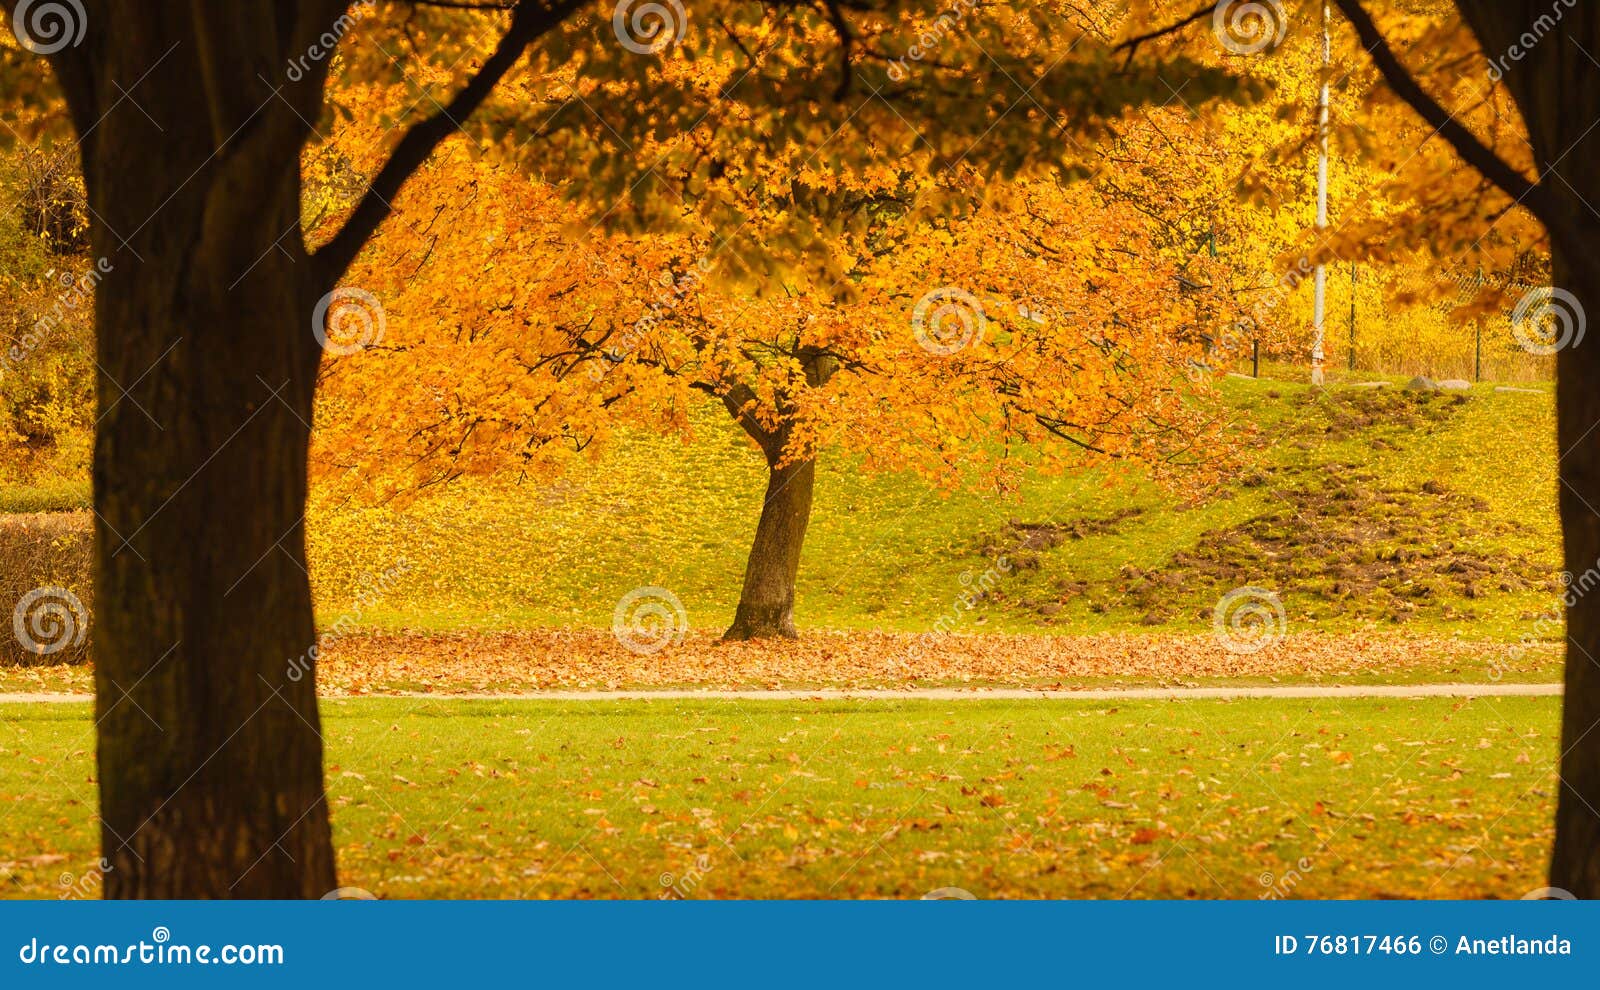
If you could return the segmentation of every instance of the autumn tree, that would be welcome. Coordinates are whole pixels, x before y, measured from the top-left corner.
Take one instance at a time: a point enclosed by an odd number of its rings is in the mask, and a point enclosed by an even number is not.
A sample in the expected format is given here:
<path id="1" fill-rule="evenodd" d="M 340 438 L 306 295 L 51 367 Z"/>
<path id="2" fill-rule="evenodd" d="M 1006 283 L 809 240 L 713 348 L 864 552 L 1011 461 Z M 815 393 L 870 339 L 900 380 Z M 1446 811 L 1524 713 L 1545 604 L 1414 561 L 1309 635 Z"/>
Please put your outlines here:
<path id="1" fill-rule="evenodd" d="M 316 643 L 304 548 L 308 445 L 325 320 L 342 277 L 382 224 L 406 181 L 532 50 L 528 75 L 569 111 L 554 130 L 527 103 L 503 105 L 492 118 L 506 150 L 580 178 L 570 188 L 595 202 L 630 200 L 626 221 L 644 225 L 674 211 L 648 172 L 683 190 L 725 184 L 743 148 L 802 149 L 832 170 L 869 170 L 886 152 L 866 136 L 901 117 L 933 140 L 930 161 L 964 160 L 982 176 L 1055 168 L 1060 128 L 1147 101 L 1170 74 L 1200 98 L 1231 90 L 1227 75 L 1178 63 L 1127 66 L 1102 47 L 1079 45 L 1048 6 L 995 12 L 1010 23 L 983 33 L 989 57 L 969 66 L 932 61 L 909 82 L 889 88 L 889 63 L 905 55 L 913 26 L 937 17 L 934 3 L 717 3 L 695 13 L 710 29 L 691 33 L 705 77 L 691 87 L 661 74 L 650 34 L 620 44 L 632 21 L 576 0 L 518 0 L 496 14 L 458 10 L 466 4 L 103 0 L 22 6 L 2 4 L 19 45 L 6 45 L 1 73 L 15 101 L 63 99 L 78 138 L 95 254 L 113 261 L 96 303 L 100 414 L 95 450 L 97 748 L 108 896 L 317 897 L 336 886 L 313 676 L 289 676 Z M 403 72 L 407 56 L 459 67 L 458 86 L 397 129 L 393 148 L 335 234 L 313 249 L 303 233 L 301 155 L 325 116 L 330 52 L 356 17 L 404 17 L 403 43 L 353 70 Z M 749 259 L 781 256 L 806 238 L 757 241 L 764 224 L 743 235 L 726 210 L 701 209 Z M 694 134 L 657 168 L 638 157 L 643 140 L 618 149 L 612 135 Z M 484 55 L 471 50 L 471 32 L 493 28 L 498 39 Z M 1014 117 L 1013 141 L 984 140 L 999 119 Z M 804 252 L 806 268 L 839 268 L 820 251 Z M 797 200 L 795 231 L 821 212 Z M 749 267 L 752 281 L 773 281 L 765 262 Z M 581 100 L 601 118 L 583 124 Z"/>
<path id="2" fill-rule="evenodd" d="M 1022 157 L 1038 123 L 1030 107 L 976 145 L 946 152 L 899 117 L 892 133 L 874 127 L 865 141 L 868 159 L 833 164 L 810 148 L 758 145 L 718 162 L 702 134 L 607 117 L 607 131 L 650 171 L 636 181 L 663 184 L 689 222 L 651 200 L 612 205 L 601 219 L 611 233 L 551 257 L 502 255 L 475 275 L 482 314 L 425 288 L 386 285 L 411 317 L 400 338 L 333 364 L 334 395 L 406 392 L 425 406 L 409 416 L 343 411 L 329 419 L 329 455 L 367 478 L 388 459 L 412 466 L 419 486 L 464 473 L 527 468 L 553 439 L 585 445 L 617 420 L 681 429 L 696 393 L 717 402 L 744 431 L 767 466 L 768 479 L 730 640 L 794 634 L 794 591 L 821 449 L 852 450 L 872 468 L 918 470 L 940 481 L 1009 482 L 1022 457 L 1038 455 L 1049 467 L 1107 457 L 1145 461 L 1173 476 L 1212 457 L 1221 430 L 1188 372 L 1204 358 L 1205 322 L 1222 320 L 1221 307 L 1200 305 L 1209 274 L 1183 294 L 1178 268 L 1207 264 L 1178 251 L 1168 260 L 1151 250 L 1150 218 L 1052 176 L 1016 177 L 1016 191 L 985 187 L 971 154 Z M 748 50 L 728 59 L 714 37 L 709 51 L 662 51 L 653 88 L 708 95 L 732 87 L 751 70 Z M 1004 33 L 1042 47 L 1032 15 L 1007 12 L 940 37 L 956 62 L 983 64 L 982 47 Z M 1063 120 L 1055 139 L 1062 167 L 1082 170 L 1113 112 L 1109 108 Z M 579 169 L 629 173 L 573 135 L 568 95 L 536 136 L 556 141 Z M 512 238 L 551 224 L 549 195 L 508 189 L 500 198 L 527 206 Z M 523 102 L 552 102 L 550 80 L 540 75 L 511 83 Z M 503 128 L 524 143 L 515 121 L 490 107 L 488 141 Z M 886 70 L 891 85 L 932 68 L 899 61 Z M 453 253 L 430 260 L 434 279 L 456 279 Z M 471 385 L 447 381 L 451 366 L 484 367 Z M 636 232 L 627 261 L 615 235 Z M 374 263 L 369 276 L 380 280 L 396 259 Z M 739 121 L 709 102 L 722 128 Z M 554 328 L 560 339 L 534 343 Z M 563 94 L 585 85 L 568 78 Z"/>
<path id="3" fill-rule="evenodd" d="M 365 480 L 398 463 L 405 482 L 422 488 L 461 474 L 526 470 L 553 462 L 548 446 L 586 446 L 616 423 L 685 430 L 684 410 L 700 396 L 716 403 L 744 430 L 769 470 L 768 484 L 731 639 L 793 634 L 794 587 L 820 450 L 848 451 L 876 470 L 915 470 L 939 483 L 1011 488 L 1022 468 L 1049 469 L 1114 458 L 1145 463 L 1175 482 L 1199 485 L 1222 450 L 1222 424 L 1201 386 L 1205 319 L 1218 319 L 1204 291 L 1182 291 L 1178 270 L 1143 250 L 1149 221 L 1134 211 L 1094 201 L 1090 186 L 1028 188 L 1010 208 L 991 207 L 956 222 L 917 227 L 861 252 L 848 289 L 756 299 L 730 289 L 682 243 L 621 299 L 609 275 L 671 245 L 653 238 L 622 262 L 615 244 L 583 259 L 485 266 L 473 296 L 505 311 L 492 317 L 460 312 L 428 288 L 395 288 L 388 340 L 330 363 L 330 409 L 318 448 Z M 557 337 L 537 345 L 537 331 L 499 339 L 487 328 L 500 322 L 551 328 Z M 550 197 L 507 188 L 493 198 L 548 212 Z M 466 385 L 451 377 L 462 366 L 485 368 Z M 454 252 L 444 248 L 440 272 L 453 271 Z M 521 272 L 560 269 L 547 282 Z M 342 401 L 356 395 L 384 397 L 368 404 Z"/>
<path id="4" fill-rule="evenodd" d="M 85 467 L 92 424 L 93 357 L 90 324 L 96 283 L 101 274 L 86 253 L 87 220 L 71 147 L 16 147 L 0 159 L 0 196 L 16 206 L 0 218 L 0 286 L 11 303 L 0 317 L 0 448 L 5 464 L 3 475 L 74 474 Z"/>

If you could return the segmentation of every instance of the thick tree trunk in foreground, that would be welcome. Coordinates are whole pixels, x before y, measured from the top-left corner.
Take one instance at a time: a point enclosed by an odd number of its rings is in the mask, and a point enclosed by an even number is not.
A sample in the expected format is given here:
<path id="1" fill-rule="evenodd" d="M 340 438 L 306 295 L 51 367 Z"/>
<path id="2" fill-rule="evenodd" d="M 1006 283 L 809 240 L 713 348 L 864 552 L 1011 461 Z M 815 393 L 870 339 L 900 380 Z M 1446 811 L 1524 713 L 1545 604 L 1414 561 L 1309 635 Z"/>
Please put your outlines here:
<path id="1" fill-rule="evenodd" d="M 801 552 L 812 506 L 815 470 L 814 459 L 779 467 L 769 462 L 769 478 L 762 511 L 748 560 L 740 599 L 733 625 L 723 636 L 728 640 L 746 640 L 779 636 L 792 638 L 797 636 L 793 618 L 795 588 Z"/>
<path id="2" fill-rule="evenodd" d="M 1600 591 L 1569 597 L 1560 769 L 1561 778 L 1550 884 L 1584 898 L 1600 898 L 1600 757 L 1600 615 Z M 1575 577 L 1600 569 L 1600 520 L 1593 508 L 1600 505 L 1600 443 L 1595 435 L 1600 424 L 1600 340 L 1589 340 L 1583 346 L 1567 347 L 1558 357 L 1557 413 L 1561 487 L 1560 506 L 1564 538 L 1564 568 Z M 1571 267 L 1558 256 L 1555 282 L 1573 292 L 1591 319 L 1600 319 L 1600 286 L 1581 286 L 1570 277 Z M 1588 195 L 1600 195 L 1600 183 L 1590 182 Z M 1571 589 L 1591 586 L 1575 580 Z M 1599 75 L 1589 85 L 1600 87 Z M 1600 255 L 1599 237 L 1593 250 Z"/>
<path id="3" fill-rule="evenodd" d="M 300 155 L 321 113 L 331 45 L 356 19 L 348 0 L 92 0 L 40 6 L 18 26 L 19 0 L 0 0 L 19 38 L 43 31 L 27 48 L 48 56 L 77 130 L 102 274 L 96 317 L 101 415 L 95 449 L 98 749 L 106 894 L 115 897 L 320 897 L 336 888 L 314 685 L 315 635 L 303 544 L 308 445 L 324 299 L 385 218 L 405 181 L 480 105 L 534 41 L 582 5 L 582 0 L 517 3 L 499 45 L 443 108 L 408 129 L 339 232 L 311 257 L 301 235 Z M 381 310 L 336 320 L 342 341 L 367 318 L 365 343 L 381 333 Z"/>
<path id="4" fill-rule="evenodd" d="M 95 647 L 99 777 L 106 897 L 318 898 L 336 886 L 313 677 L 305 658 L 315 638 L 303 539 L 309 427 L 320 347 L 311 326 L 319 289 L 300 232 L 300 156 L 307 127 L 320 111 L 320 76 L 293 86 L 284 80 L 284 55 L 306 42 L 290 26 L 334 17 L 343 4 L 298 5 L 103 2 L 89 5 L 88 38 L 53 59 L 80 135 L 96 252 L 106 271 L 97 300 L 100 419 L 93 462 L 97 517 Z"/>
<path id="5" fill-rule="evenodd" d="M 1521 108 L 1536 153 L 1541 184 L 1581 226 L 1580 243 L 1555 243 L 1555 285 L 1577 300 L 1579 311 L 1557 299 L 1572 334 L 1559 352 L 1557 398 L 1561 518 L 1563 523 L 1565 569 L 1577 577 L 1600 566 L 1600 402 L 1600 343 L 1591 324 L 1587 340 L 1577 337 L 1578 321 L 1600 322 L 1600 284 L 1578 274 L 1600 255 L 1600 219 L 1593 210 L 1600 202 L 1600 130 L 1592 126 L 1600 116 L 1600 70 L 1591 57 L 1600 47 L 1600 4 L 1553 5 L 1543 0 L 1457 0 L 1460 7 Z M 1568 639 L 1556 832 L 1550 884 L 1584 898 L 1600 898 L 1600 662 L 1600 591 L 1579 595 L 1574 582 L 1567 608 Z M 1530 49 L 1525 43 L 1537 20 L 1559 12 L 1554 31 L 1542 32 Z"/>

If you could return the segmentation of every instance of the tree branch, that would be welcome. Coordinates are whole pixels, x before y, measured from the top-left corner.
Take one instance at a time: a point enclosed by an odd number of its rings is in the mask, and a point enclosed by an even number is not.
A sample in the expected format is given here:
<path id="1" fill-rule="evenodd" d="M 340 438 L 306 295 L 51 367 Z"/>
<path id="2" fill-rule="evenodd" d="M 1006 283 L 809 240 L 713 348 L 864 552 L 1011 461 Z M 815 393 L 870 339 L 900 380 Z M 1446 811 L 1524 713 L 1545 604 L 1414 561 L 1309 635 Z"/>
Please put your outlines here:
<path id="1" fill-rule="evenodd" d="M 533 42 L 554 28 L 589 0 L 556 0 L 548 5 L 530 0 L 519 0 L 512 12 L 512 22 L 493 54 L 443 109 L 408 130 L 340 231 L 312 256 L 322 288 L 330 288 L 338 281 L 392 210 L 392 203 L 403 185 L 430 156 L 480 106 Z"/>
<path id="2" fill-rule="evenodd" d="M 1140 45 L 1181 31 L 1190 25 L 1209 16 L 1213 16 L 1216 8 L 1215 3 L 1209 3 L 1168 26 L 1156 29 L 1143 34 L 1131 37 L 1115 46 L 1114 51 L 1127 51 L 1127 61 L 1131 61 Z"/>
<path id="3" fill-rule="evenodd" d="M 1526 208 L 1545 225 L 1553 240 L 1574 258 L 1585 258 L 1582 232 L 1571 216 L 1563 211 L 1547 187 L 1528 179 L 1486 146 L 1425 90 L 1399 59 L 1359 0 L 1334 0 L 1356 31 L 1359 40 L 1391 89 L 1437 131 L 1464 160 L 1504 193 Z"/>

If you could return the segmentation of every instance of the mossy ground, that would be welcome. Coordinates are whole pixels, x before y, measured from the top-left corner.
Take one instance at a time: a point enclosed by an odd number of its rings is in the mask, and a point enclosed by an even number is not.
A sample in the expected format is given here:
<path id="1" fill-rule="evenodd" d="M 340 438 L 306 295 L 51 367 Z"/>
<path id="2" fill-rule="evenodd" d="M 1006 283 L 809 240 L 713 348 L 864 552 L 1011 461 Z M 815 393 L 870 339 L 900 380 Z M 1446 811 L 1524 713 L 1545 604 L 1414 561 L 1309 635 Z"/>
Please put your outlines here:
<path id="1" fill-rule="evenodd" d="M 1559 560 L 1552 397 L 1475 387 L 1468 395 L 1336 387 L 1321 392 L 1280 381 L 1223 381 L 1227 399 L 1258 437 L 1253 461 L 1208 498 L 1190 504 L 1134 476 L 1095 471 L 1029 479 L 1016 499 L 979 491 L 940 492 L 912 477 L 863 475 L 847 460 L 824 458 L 799 581 L 797 619 L 802 628 L 928 630 L 1003 552 L 1015 565 L 977 608 L 962 612 L 955 631 L 1088 633 L 1131 629 L 1188 632 L 1207 629 L 1218 596 L 1238 586 L 1262 586 L 1282 597 L 1289 631 L 1397 631 L 1513 641 L 1533 632 L 1536 618 L 1555 609 Z M 473 481 L 399 511 L 318 505 L 311 515 L 313 575 L 325 620 L 358 607 L 368 628 L 483 629 L 609 624 L 615 603 L 633 587 L 661 585 L 679 596 L 696 627 L 717 628 L 731 619 L 765 481 L 763 465 L 733 426 L 708 411 L 693 442 L 636 437 L 553 483 L 522 486 Z M 363 588 L 403 559 L 407 569 L 382 594 L 359 599 Z"/>

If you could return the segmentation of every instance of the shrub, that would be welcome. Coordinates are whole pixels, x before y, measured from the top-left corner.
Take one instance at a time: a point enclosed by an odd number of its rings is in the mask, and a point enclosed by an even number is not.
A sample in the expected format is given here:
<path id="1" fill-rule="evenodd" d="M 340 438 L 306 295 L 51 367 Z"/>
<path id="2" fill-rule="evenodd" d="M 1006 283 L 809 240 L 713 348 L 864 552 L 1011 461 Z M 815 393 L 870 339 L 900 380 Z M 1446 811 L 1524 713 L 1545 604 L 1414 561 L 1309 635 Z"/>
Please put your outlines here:
<path id="1" fill-rule="evenodd" d="M 0 516 L 0 651 L 0 665 L 82 664 L 90 657 L 88 634 L 92 611 L 92 522 L 87 512 Z"/>

